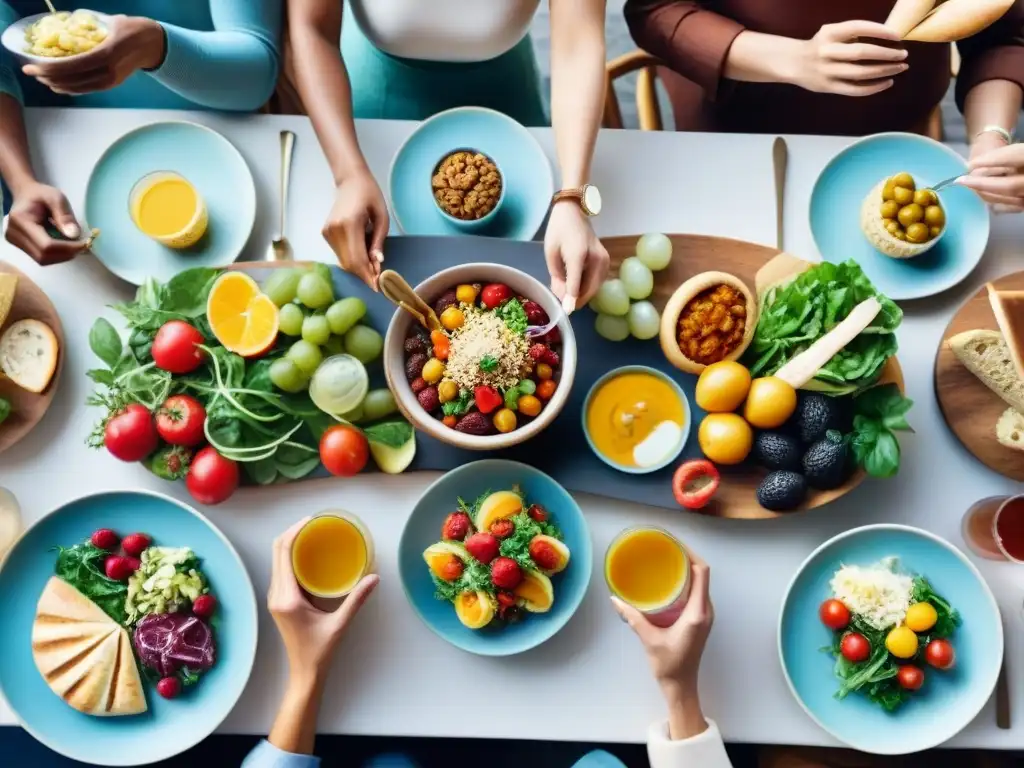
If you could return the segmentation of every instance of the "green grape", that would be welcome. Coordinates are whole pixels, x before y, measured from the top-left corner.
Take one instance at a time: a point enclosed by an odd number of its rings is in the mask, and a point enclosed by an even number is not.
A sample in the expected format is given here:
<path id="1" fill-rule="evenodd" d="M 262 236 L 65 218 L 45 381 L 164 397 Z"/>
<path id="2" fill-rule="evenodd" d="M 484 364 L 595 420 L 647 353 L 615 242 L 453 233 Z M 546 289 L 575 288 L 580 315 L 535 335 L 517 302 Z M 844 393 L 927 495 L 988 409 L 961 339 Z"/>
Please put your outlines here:
<path id="1" fill-rule="evenodd" d="M 319 366 L 323 359 L 322 354 L 318 346 L 305 340 L 298 340 L 291 346 L 286 354 L 287 358 L 294 362 L 297 367 L 307 376 L 312 376 Z"/>
<path id="2" fill-rule="evenodd" d="M 394 396 L 388 388 L 381 388 L 369 391 L 362 402 L 363 418 L 368 422 L 376 421 L 397 412 L 397 405 Z"/>
<path id="3" fill-rule="evenodd" d="M 655 307 L 648 301 L 640 301 L 631 305 L 627 318 L 629 331 L 635 338 L 645 340 L 653 338 L 659 334 L 660 328 L 660 316 Z"/>
<path id="4" fill-rule="evenodd" d="M 625 340 L 629 335 L 629 326 L 626 318 L 602 314 L 598 314 L 595 320 L 595 329 L 598 334 L 604 338 L 616 342 Z"/>
<path id="5" fill-rule="evenodd" d="M 307 272 L 301 276 L 297 288 L 297 296 L 303 305 L 311 309 L 322 309 L 333 303 L 333 292 L 331 284 L 316 272 Z"/>
<path id="6" fill-rule="evenodd" d="M 616 316 L 624 316 L 629 310 L 629 296 L 622 280 L 618 279 L 610 279 L 601 284 L 592 302 L 596 307 L 599 313 Z"/>
<path id="7" fill-rule="evenodd" d="M 346 297 L 335 302 L 327 309 L 326 316 L 332 332 L 340 335 L 344 334 L 349 330 L 366 315 L 367 308 L 365 303 L 357 297 Z"/>
<path id="8" fill-rule="evenodd" d="M 302 325 L 302 338 L 306 341 L 319 346 L 324 344 L 331 338 L 331 330 L 327 318 L 323 315 L 312 315 L 305 318 Z"/>
<path id="9" fill-rule="evenodd" d="M 619 271 L 619 275 L 625 287 L 626 292 L 631 299 L 640 300 L 648 298 L 653 290 L 653 273 L 645 264 L 636 257 L 629 257 L 622 262 Z"/>
<path id="10" fill-rule="evenodd" d="M 383 338 L 376 330 L 364 325 L 355 325 L 344 335 L 345 351 L 364 364 L 374 361 L 381 353 L 383 346 Z"/>
<path id="11" fill-rule="evenodd" d="M 637 243 L 636 252 L 637 258 L 652 271 L 659 271 L 667 267 L 671 260 L 673 251 L 671 241 L 665 234 L 652 234 L 642 235 Z"/>
<path id="12" fill-rule="evenodd" d="M 301 309 L 298 305 L 291 303 L 287 303 L 280 308 L 279 313 L 279 330 L 286 335 L 296 337 L 301 334 L 305 317 Z"/>
<path id="13" fill-rule="evenodd" d="M 516 386 L 522 395 L 533 395 L 536 390 L 536 383 L 531 379 L 522 379 Z"/>
<path id="14" fill-rule="evenodd" d="M 363 404 L 359 404 L 355 408 L 340 415 L 339 418 L 351 423 L 357 423 L 363 420 L 365 416 L 364 408 Z"/>
<path id="15" fill-rule="evenodd" d="M 344 342 L 342 336 L 331 335 L 329 339 L 322 346 L 325 356 L 329 356 L 344 353 Z"/>
<path id="16" fill-rule="evenodd" d="M 283 391 L 291 393 L 300 392 L 308 386 L 309 378 L 291 359 L 285 357 L 274 360 L 269 369 L 269 377 L 274 386 Z"/>
<path id="17" fill-rule="evenodd" d="M 276 269 L 270 276 L 262 287 L 263 291 L 279 308 L 296 299 L 297 289 L 302 273 L 295 269 Z"/>

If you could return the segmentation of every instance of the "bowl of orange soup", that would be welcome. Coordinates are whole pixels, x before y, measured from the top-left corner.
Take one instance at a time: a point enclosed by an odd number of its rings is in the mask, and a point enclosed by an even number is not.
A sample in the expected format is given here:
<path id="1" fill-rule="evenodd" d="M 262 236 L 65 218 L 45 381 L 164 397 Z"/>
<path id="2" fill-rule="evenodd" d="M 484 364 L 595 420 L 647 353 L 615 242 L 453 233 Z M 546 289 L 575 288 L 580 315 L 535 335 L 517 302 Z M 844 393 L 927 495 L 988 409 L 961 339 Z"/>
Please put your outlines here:
<path id="1" fill-rule="evenodd" d="M 650 367 L 636 365 L 617 368 L 602 376 L 592 387 L 585 400 L 583 410 L 583 429 L 589 446 L 600 459 L 613 468 L 626 473 L 645 474 L 664 468 L 680 454 L 688 439 L 691 420 L 688 400 L 681 387 L 666 374 Z"/>
<path id="2" fill-rule="evenodd" d="M 363 577 L 372 571 L 374 564 L 374 546 L 369 532 L 356 516 L 340 511 L 327 511 L 310 519 L 300 531 L 293 543 L 291 552 L 293 569 L 298 585 L 309 594 L 317 598 L 332 599 L 341 598 L 349 594 Z"/>
<path id="3" fill-rule="evenodd" d="M 176 249 L 190 248 L 198 243 L 206 233 L 209 223 L 209 215 L 205 202 L 193 184 L 180 174 L 168 171 L 157 171 L 146 175 L 137 182 L 130 193 L 129 207 L 132 220 L 141 232 L 155 241 L 169 248 Z"/>
<path id="4" fill-rule="evenodd" d="M 652 624 L 663 627 L 672 625 L 682 612 L 690 591 L 690 562 L 684 546 L 668 532 L 656 527 L 638 527 L 624 530 L 611 543 L 605 556 L 605 577 L 610 593 L 643 613 Z"/>

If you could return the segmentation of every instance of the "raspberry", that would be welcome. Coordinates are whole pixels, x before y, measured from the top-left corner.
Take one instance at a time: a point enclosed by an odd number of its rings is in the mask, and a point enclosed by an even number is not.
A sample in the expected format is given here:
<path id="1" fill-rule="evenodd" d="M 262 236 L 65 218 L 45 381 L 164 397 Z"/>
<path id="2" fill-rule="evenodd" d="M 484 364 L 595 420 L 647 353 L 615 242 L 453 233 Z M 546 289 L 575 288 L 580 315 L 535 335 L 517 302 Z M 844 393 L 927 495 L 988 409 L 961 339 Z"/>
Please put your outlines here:
<path id="1" fill-rule="evenodd" d="M 539 326 L 546 325 L 549 321 L 549 317 L 542 307 L 537 303 L 531 300 L 523 300 L 522 304 L 529 324 Z"/>
<path id="2" fill-rule="evenodd" d="M 140 564 L 138 560 L 132 557 L 127 557 L 115 555 L 111 555 L 106 558 L 104 562 L 104 571 L 107 578 L 116 581 L 127 581 L 130 576 L 137 570 Z"/>
<path id="3" fill-rule="evenodd" d="M 557 352 L 548 347 L 546 350 L 545 356 L 542 362 L 544 362 L 553 367 L 558 366 L 560 362 L 560 358 Z"/>
<path id="4" fill-rule="evenodd" d="M 422 391 L 427 388 L 428 385 L 424 379 L 419 376 L 410 383 L 411 388 L 414 394 L 418 395 Z"/>
<path id="5" fill-rule="evenodd" d="M 407 380 L 411 382 L 421 376 L 423 367 L 428 359 L 427 355 L 423 353 L 414 353 L 406 360 L 405 369 Z"/>
<path id="6" fill-rule="evenodd" d="M 442 525 L 442 539 L 461 541 L 465 539 L 471 528 L 471 522 L 469 516 L 465 512 L 458 511 L 449 514 Z"/>
<path id="7" fill-rule="evenodd" d="M 510 558 L 504 557 L 498 557 L 491 564 L 491 579 L 495 586 L 501 589 L 511 590 L 518 586 L 522 580 L 522 573 L 520 568 L 516 562 Z"/>
<path id="8" fill-rule="evenodd" d="M 548 514 L 542 506 L 538 504 L 532 504 L 529 508 L 527 513 L 529 517 L 537 522 L 544 522 L 548 520 Z"/>
<path id="9" fill-rule="evenodd" d="M 542 339 L 547 345 L 553 345 L 561 342 L 561 335 L 557 326 L 551 329 Z"/>
<path id="10" fill-rule="evenodd" d="M 465 542 L 465 546 L 470 555 L 483 564 L 488 564 L 498 556 L 499 550 L 499 542 L 494 536 L 488 533 L 475 533 L 467 538 Z"/>
<path id="11" fill-rule="evenodd" d="M 426 353 L 427 346 L 422 336 L 415 334 L 405 339 L 404 346 L 405 352 L 410 354 L 417 353 Z"/>
<path id="12" fill-rule="evenodd" d="M 490 533 L 499 539 L 505 539 L 513 535 L 515 531 L 515 525 L 510 519 L 500 519 L 491 524 Z"/>
<path id="13" fill-rule="evenodd" d="M 197 597 L 193 602 L 192 608 L 193 614 L 200 618 L 207 619 L 211 617 L 216 609 L 217 605 L 216 598 L 210 594 L 204 594 Z"/>
<path id="14" fill-rule="evenodd" d="M 529 357 L 536 362 L 545 362 L 549 349 L 544 343 L 533 343 L 528 350 Z"/>
<path id="15" fill-rule="evenodd" d="M 417 400 L 426 412 L 432 413 L 440 407 L 440 401 L 437 388 L 433 386 L 429 386 L 417 393 Z"/>
<path id="16" fill-rule="evenodd" d="M 437 315 L 440 316 L 446 308 L 453 306 L 458 306 L 457 294 L 455 289 L 451 289 L 443 294 L 434 304 L 434 310 Z"/>
<path id="17" fill-rule="evenodd" d="M 156 686 L 157 691 L 164 699 L 172 699 L 176 697 L 180 694 L 182 686 L 180 680 L 176 677 L 166 677 L 159 680 Z"/>
<path id="18" fill-rule="evenodd" d="M 113 530 L 109 529 L 99 529 L 91 535 L 91 543 L 96 547 L 103 550 L 112 551 L 116 549 L 120 542 L 119 538 Z"/>
<path id="19" fill-rule="evenodd" d="M 134 557 L 140 557 L 143 551 L 149 547 L 152 543 L 152 539 L 147 535 L 142 533 L 133 533 L 125 537 L 122 542 L 122 547 L 126 555 Z"/>

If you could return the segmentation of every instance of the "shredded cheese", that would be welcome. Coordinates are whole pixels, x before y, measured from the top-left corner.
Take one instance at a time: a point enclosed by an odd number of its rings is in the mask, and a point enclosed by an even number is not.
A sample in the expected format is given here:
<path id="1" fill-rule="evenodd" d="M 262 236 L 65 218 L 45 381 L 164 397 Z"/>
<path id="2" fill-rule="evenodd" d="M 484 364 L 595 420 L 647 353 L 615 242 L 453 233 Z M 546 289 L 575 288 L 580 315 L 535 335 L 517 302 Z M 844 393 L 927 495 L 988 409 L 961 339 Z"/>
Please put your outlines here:
<path id="1" fill-rule="evenodd" d="M 833 595 L 851 611 L 877 630 L 882 631 L 902 623 L 911 601 L 913 578 L 894 571 L 894 561 L 886 560 L 867 567 L 844 565 L 834 574 L 830 584 Z"/>

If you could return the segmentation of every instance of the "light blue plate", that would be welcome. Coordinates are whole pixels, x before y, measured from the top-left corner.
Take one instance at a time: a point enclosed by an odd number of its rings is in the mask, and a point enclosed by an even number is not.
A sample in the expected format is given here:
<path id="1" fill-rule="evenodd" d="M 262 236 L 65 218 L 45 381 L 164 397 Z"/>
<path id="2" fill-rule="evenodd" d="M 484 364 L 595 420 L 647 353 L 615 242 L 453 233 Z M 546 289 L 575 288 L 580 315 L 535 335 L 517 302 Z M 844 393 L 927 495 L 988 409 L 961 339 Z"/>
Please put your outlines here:
<path id="1" fill-rule="evenodd" d="M 197 266 L 225 266 L 238 259 L 253 229 L 256 212 L 256 197 L 253 177 L 243 157 L 229 141 L 214 130 L 195 123 L 181 122 L 159 122 L 131 131 L 114 142 L 100 158 L 89 179 L 85 203 L 85 220 L 89 227 L 101 230 L 90 249 L 108 269 L 124 280 L 139 286 L 149 276 L 165 282 L 179 272 Z M 209 227 L 203 238 L 192 248 L 181 250 L 169 249 L 141 233 L 132 221 L 129 210 L 129 197 L 134 186 L 143 176 L 156 171 L 174 171 L 192 183 L 206 202 L 209 213 Z"/>
<path id="2" fill-rule="evenodd" d="M 779 627 L 779 645 L 782 668 L 793 693 L 808 714 L 825 730 L 854 749 L 877 754 L 909 754 L 937 747 L 957 734 L 975 718 L 994 690 L 1003 658 L 1003 630 L 998 605 L 980 573 L 960 551 L 940 538 L 919 529 L 896 525 L 874 525 L 855 529 L 831 539 L 813 552 L 800 568 L 784 598 Z M 961 614 L 963 622 L 951 640 L 956 654 L 956 667 L 947 673 L 925 667 L 925 686 L 895 713 L 888 713 L 862 695 L 853 693 L 841 702 L 832 697 L 839 684 L 833 673 L 834 657 L 820 649 L 832 642 L 832 632 L 821 623 L 818 611 L 822 602 L 831 596 L 829 582 L 840 565 L 870 565 L 890 556 L 897 557 L 903 571 L 922 575 Z"/>
<path id="3" fill-rule="evenodd" d="M 509 656 L 532 649 L 555 635 L 572 617 L 585 595 L 592 572 L 592 542 L 585 518 L 573 498 L 552 478 L 531 466 L 503 459 L 487 459 L 469 463 L 448 472 L 430 486 L 416 504 L 406 523 L 399 545 L 399 570 L 404 589 L 414 609 L 431 630 L 458 648 L 481 656 Z M 503 627 L 471 630 L 460 623 L 451 604 L 434 598 L 435 588 L 422 552 L 440 539 L 441 526 L 447 514 L 457 509 L 457 499 L 461 497 L 470 503 L 485 492 L 511 489 L 516 483 L 520 486 L 528 502 L 544 505 L 560 530 L 571 555 L 570 563 L 563 572 L 552 577 L 555 598 L 552 610 L 542 614 L 525 614 L 520 622 Z"/>
<path id="4" fill-rule="evenodd" d="M 818 177 L 812 192 L 810 206 L 810 224 L 816 246 L 824 260 L 836 263 L 852 258 L 858 262 L 879 291 L 896 301 L 915 299 L 937 294 L 958 284 L 967 277 L 980 261 L 988 242 L 991 221 L 987 206 L 973 191 L 959 186 L 948 187 L 939 193 L 947 215 L 947 230 L 933 248 L 916 258 L 900 260 L 883 255 L 868 243 L 860 227 L 860 210 L 864 198 L 882 179 L 903 171 L 909 172 L 920 185 L 932 185 L 967 171 L 964 159 L 951 149 L 930 139 L 912 134 L 886 133 L 871 136 L 855 142 L 834 157 Z"/>
<path id="5" fill-rule="evenodd" d="M 257 641 L 257 611 L 254 590 L 242 560 L 225 537 L 203 516 L 181 503 L 156 493 L 123 491 L 86 496 L 57 509 L 34 524 L 13 547 L 0 570 L 0 593 L 4 596 L 0 619 L 0 691 L 25 729 L 49 748 L 74 760 L 105 766 L 124 766 L 148 764 L 173 757 L 205 739 L 227 716 L 242 694 L 253 666 Z M 214 620 L 217 660 L 211 671 L 174 701 L 163 700 L 148 681 L 144 683 L 149 711 L 143 715 L 126 717 L 91 717 L 73 710 L 49 690 L 34 664 L 30 639 L 37 601 L 55 566 L 55 546 L 80 543 L 100 527 L 109 527 L 123 535 L 138 531 L 150 534 L 158 545 L 190 546 L 200 558 L 219 606 Z"/>
<path id="6" fill-rule="evenodd" d="M 464 107 L 441 112 L 425 121 L 404 142 L 393 159 L 389 177 L 392 212 L 400 230 L 407 235 L 466 235 L 467 230 L 448 219 L 438 208 L 432 196 L 431 178 L 436 167 L 445 156 L 458 149 L 474 149 L 493 159 L 503 176 L 506 191 L 503 202 L 492 220 L 472 230 L 472 234 L 515 240 L 531 240 L 542 226 L 555 190 L 551 166 L 542 147 L 526 128 L 502 113 L 479 107 Z"/>

